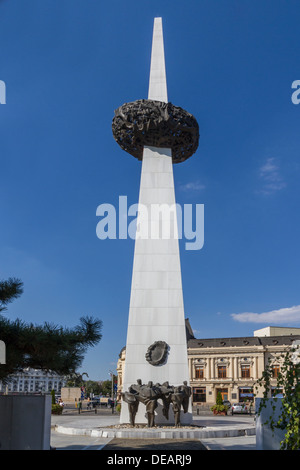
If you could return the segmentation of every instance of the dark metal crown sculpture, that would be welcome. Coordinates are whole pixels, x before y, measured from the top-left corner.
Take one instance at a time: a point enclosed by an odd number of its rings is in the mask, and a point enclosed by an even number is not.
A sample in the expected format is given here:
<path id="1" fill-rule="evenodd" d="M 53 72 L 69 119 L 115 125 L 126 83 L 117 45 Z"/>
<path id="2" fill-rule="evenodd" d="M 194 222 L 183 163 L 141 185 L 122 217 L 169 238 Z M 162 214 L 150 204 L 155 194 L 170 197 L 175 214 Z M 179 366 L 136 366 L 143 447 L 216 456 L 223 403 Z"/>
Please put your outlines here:
<path id="1" fill-rule="evenodd" d="M 199 127 L 197 122 L 193 115 L 179 107 L 175 106 L 171 103 L 143 99 L 129 103 L 125 103 L 115 111 L 115 115 L 112 122 L 112 129 L 114 138 L 121 148 L 140 160 L 143 158 L 143 150 L 144 146 L 148 146 L 162 148 L 171 148 L 172 152 L 172 159 L 173 163 L 183 162 L 195 153 L 198 147 L 199 139 Z"/>

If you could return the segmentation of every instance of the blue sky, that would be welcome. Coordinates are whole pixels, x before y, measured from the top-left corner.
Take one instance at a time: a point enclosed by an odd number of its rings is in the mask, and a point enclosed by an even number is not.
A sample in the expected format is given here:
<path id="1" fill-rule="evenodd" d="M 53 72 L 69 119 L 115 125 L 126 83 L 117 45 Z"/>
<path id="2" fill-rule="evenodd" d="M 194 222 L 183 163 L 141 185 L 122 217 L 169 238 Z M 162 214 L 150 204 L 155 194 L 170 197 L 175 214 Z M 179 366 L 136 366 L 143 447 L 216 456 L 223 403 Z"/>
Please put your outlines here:
<path id="1" fill-rule="evenodd" d="M 185 312 L 198 338 L 252 336 L 254 330 L 269 325 L 300 327 L 299 209 L 300 193 L 300 106 L 292 103 L 292 81 L 300 79 L 299 1 L 251 0 L 124 1 L 66 0 L 2 0 L 0 4 L 0 79 L 6 84 L 6 104 L 0 106 L 0 222 L 0 278 L 19 277 L 24 281 L 24 295 L 8 307 L 7 317 L 37 323 L 47 322 L 74 327 L 82 315 L 92 315 L 103 320 L 103 340 L 89 351 L 81 369 L 92 379 L 108 379 L 109 370 L 115 370 L 119 352 L 126 342 L 126 336 L 134 245 L 133 240 L 99 240 L 96 235 L 96 208 L 103 203 L 117 204 L 120 195 L 127 195 L 129 205 L 137 202 L 141 167 L 139 162 L 119 148 L 112 136 L 111 123 L 115 109 L 124 103 L 147 97 L 153 22 L 153 17 L 162 16 L 163 24 L 169 101 L 194 114 L 200 126 L 199 148 L 192 158 L 174 167 L 176 199 L 179 204 L 205 204 L 205 244 L 200 251 L 187 251 L 180 242 Z"/>

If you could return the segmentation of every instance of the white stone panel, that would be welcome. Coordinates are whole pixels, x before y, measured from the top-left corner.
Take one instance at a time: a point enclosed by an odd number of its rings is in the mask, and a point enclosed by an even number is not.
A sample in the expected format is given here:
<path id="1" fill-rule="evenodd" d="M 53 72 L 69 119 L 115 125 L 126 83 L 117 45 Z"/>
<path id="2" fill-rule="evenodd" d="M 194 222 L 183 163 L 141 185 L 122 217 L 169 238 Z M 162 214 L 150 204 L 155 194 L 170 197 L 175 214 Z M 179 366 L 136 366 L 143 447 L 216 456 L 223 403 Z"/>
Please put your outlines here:
<path id="1" fill-rule="evenodd" d="M 128 325 L 142 325 L 146 327 L 151 327 L 152 324 L 160 326 L 161 325 L 183 325 L 184 323 L 183 319 L 184 315 L 183 308 L 181 307 L 168 307 L 164 308 L 160 307 L 146 307 L 142 308 L 140 307 L 136 308 L 131 306 L 130 310 L 129 319 Z"/>
<path id="2" fill-rule="evenodd" d="M 159 173 L 153 172 L 144 172 L 142 176 L 142 181 L 141 181 L 144 188 L 173 188 L 174 186 L 173 176 L 172 172 Z"/>
<path id="3" fill-rule="evenodd" d="M 143 154 L 143 173 L 171 173 L 173 179 L 173 169 L 172 164 L 171 149 L 167 149 L 163 148 L 159 149 L 154 147 L 149 147 L 145 146 Z M 142 182 L 143 177 L 142 175 L 141 180 Z"/>
<path id="4" fill-rule="evenodd" d="M 135 243 L 135 254 L 149 255 L 156 254 L 178 254 L 178 240 L 174 239 L 169 240 L 165 239 L 138 239 Z"/>
<path id="5" fill-rule="evenodd" d="M 162 18 L 155 18 L 154 23 L 152 46 L 151 61 L 150 74 L 149 85 L 148 98 L 153 100 L 157 100 L 161 101 L 168 102 L 167 89 L 166 77 L 165 62 L 163 42 Z"/>
<path id="6" fill-rule="evenodd" d="M 149 205 L 161 205 L 162 201 L 166 204 L 170 206 L 172 210 L 175 203 L 174 193 L 171 188 L 152 188 L 146 187 L 148 188 L 142 188 L 140 194 L 140 200 L 142 204 Z M 149 212 L 150 214 L 154 212 L 153 210 Z"/>
<path id="7" fill-rule="evenodd" d="M 173 272 L 180 272 L 180 262 L 178 252 L 173 254 L 143 254 L 135 253 L 134 261 L 134 265 L 133 272 L 153 271 L 158 272 L 162 271 Z"/>
<path id="8" fill-rule="evenodd" d="M 180 271 L 173 272 L 163 271 L 139 271 L 135 270 L 133 273 L 132 284 L 132 289 L 181 289 L 181 275 Z"/>
<path id="9" fill-rule="evenodd" d="M 148 306 L 157 307 L 183 307 L 183 298 L 181 289 L 170 289 L 166 290 L 160 289 L 132 289 L 130 303 L 130 307 L 150 307 Z"/>
<path id="10" fill-rule="evenodd" d="M 156 325 L 158 326 L 149 325 L 149 328 L 145 328 L 144 325 L 136 325 L 129 329 L 127 339 L 127 345 L 132 344 L 139 344 L 145 346 L 146 350 L 153 340 L 153 337 L 158 339 L 156 341 L 164 341 L 169 345 L 172 341 L 172 346 L 182 344 L 186 347 L 186 341 L 183 341 L 182 334 L 182 325 L 177 326 L 175 325 Z M 171 351 L 171 352 L 173 356 L 173 351 Z"/>

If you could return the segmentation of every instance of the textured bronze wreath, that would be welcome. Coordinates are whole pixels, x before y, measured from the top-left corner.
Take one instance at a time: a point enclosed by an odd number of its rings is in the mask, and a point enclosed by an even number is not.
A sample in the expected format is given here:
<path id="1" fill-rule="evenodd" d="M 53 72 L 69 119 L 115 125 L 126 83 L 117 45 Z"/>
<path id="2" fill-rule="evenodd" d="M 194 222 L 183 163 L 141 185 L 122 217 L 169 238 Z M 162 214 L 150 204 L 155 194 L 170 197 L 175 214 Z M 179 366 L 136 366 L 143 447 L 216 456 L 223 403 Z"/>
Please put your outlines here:
<path id="1" fill-rule="evenodd" d="M 140 160 L 142 160 L 144 146 L 149 146 L 161 148 L 172 148 L 172 163 L 178 163 L 184 161 L 197 151 L 199 140 L 199 126 L 194 116 L 181 108 L 168 103 L 150 100 L 138 100 L 133 102 L 124 104 L 115 111 L 115 115 L 112 122 L 112 129 L 114 138 L 121 148 Z"/>
<path id="2" fill-rule="evenodd" d="M 155 365 L 155 366 L 163 364 L 167 358 L 169 347 L 167 343 L 163 341 L 156 341 L 151 345 L 149 346 L 145 355 L 146 359 L 151 365 Z"/>

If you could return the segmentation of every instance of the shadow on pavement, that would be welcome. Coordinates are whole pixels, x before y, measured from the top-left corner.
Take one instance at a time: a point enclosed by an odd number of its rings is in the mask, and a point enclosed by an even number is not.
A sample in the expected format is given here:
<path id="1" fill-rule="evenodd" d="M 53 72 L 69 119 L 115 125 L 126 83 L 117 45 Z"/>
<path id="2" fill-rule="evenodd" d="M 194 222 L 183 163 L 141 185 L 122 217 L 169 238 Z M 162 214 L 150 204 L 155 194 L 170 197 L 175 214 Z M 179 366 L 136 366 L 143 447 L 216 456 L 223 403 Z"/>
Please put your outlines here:
<path id="1" fill-rule="evenodd" d="M 102 449 L 105 450 L 113 451 L 122 450 L 131 450 L 133 449 L 150 451 L 155 450 L 169 451 L 186 450 L 206 450 L 206 449 L 199 440 L 195 439 L 196 440 L 191 439 L 187 440 L 181 439 L 172 439 L 170 440 L 166 439 L 160 440 L 162 439 L 139 439 L 127 438 L 129 439 L 114 438 Z"/>

